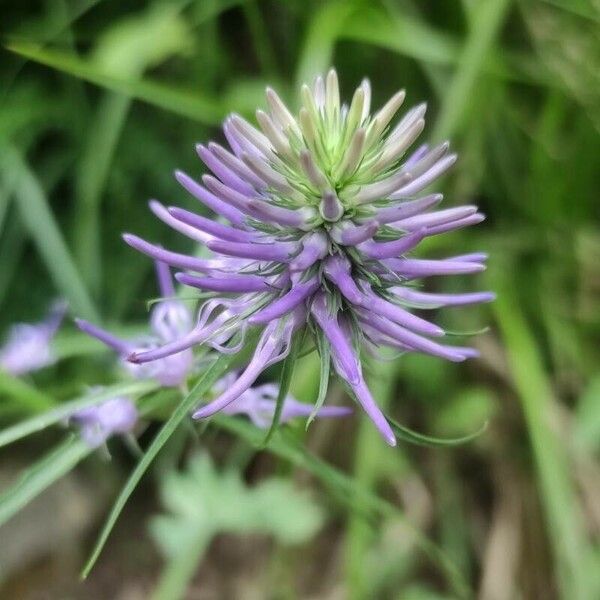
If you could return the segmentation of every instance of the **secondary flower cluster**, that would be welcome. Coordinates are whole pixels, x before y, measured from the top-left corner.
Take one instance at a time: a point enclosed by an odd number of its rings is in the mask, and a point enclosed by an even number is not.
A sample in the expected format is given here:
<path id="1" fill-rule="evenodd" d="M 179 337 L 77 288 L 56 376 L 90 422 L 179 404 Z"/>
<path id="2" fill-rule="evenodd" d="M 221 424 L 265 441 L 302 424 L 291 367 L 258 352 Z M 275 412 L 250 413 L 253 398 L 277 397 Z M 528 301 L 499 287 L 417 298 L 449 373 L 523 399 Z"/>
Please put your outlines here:
<path id="1" fill-rule="evenodd" d="M 64 301 L 56 301 L 52 307 L 48 316 L 42 321 L 38 323 L 18 323 L 13 325 L 10 330 L 5 344 L 0 350 L 0 368 L 14 376 L 21 376 L 38 370 L 56 363 L 56 356 L 52 347 L 51 343 L 66 313 L 67 305 Z"/>
<path id="2" fill-rule="evenodd" d="M 92 448 L 96 448 L 103 445 L 112 435 L 129 433 L 137 423 L 138 413 L 135 403 L 129 398 L 124 396 L 117 396 L 98 405 L 85 408 L 78 411 L 70 417 L 69 422 L 79 427 L 81 437 L 86 444 Z"/>
<path id="3" fill-rule="evenodd" d="M 139 379 L 156 379 L 164 388 L 182 385 L 198 369 L 191 349 L 155 361 L 149 364 L 138 365 L 125 360 L 131 352 L 155 347 L 180 338 L 192 329 L 192 316 L 186 305 L 176 298 L 169 266 L 156 261 L 158 284 L 162 298 L 151 311 L 149 333 L 134 340 L 122 340 L 105 330 L 80 319 L 75 319 L 81 330 L 99 340 L 118 354 L 121 363 L 131 375 Z M 51 365 L 57 360 L 51 344 L 67 312 L 67 302 L 57 301 L 53 305 L 47 318 L 38 323 L 19 323 L 12 326 L 6 343 L 0 350 L 0 368 L 13 376 L 21 376 Z M 67 423 L 77 427 L 84 442 L 92 448 L 100 447 L 113 435 L 131 433 L 140 417 L 135 402 L 128 396 L 116 396 L 101 403 L 78 410 L 68 418 Z M 279 386 L 273 383 L 266 383 L 248 389 L 226 408 L 225 413 L 232 415 L 246 415 L 258 428 L 270 427 L 276 409 Z M 279 422 L 284 423 L 298 417 L 308 417 L 313 411 L 313 406 L 299 402 L 289 394 L 284 400 Z M 348 407 L 323 407 L 315 413 L 318 418 L 345 417 L 353 412 Z M 235 382 L 236 373 L 231 372 L 215 383 L 211 392 L 212 396 L 221 394 Z M 102 388 L 91 388 L 96 392 Z"/>
<path id="4" fill-rule="evenodd" d="M 132 340 L 123 340 L 103 329 L 81 319 L 76 319 L 76 323 L 81 330 L 97 339 L 118 353 L 122 363 L 133 376 L 139 379 L 156 379 L 165 387 L 175 387 L 185 383 L 194 365 L 194 359 L 192 351 L 188 349 L 145 365 L 132 364 L 126 357 L 135 350 L 156 348 L 174 341 L 188 334 L 192 326 L 192 317 L 186 305 L 176 298 L 169 266 L 156 260 L 155 264 L 159 290 L 162 298 L 152 309 L 150 319 L 150 333 Z"/>
<path id="5" fill-rule="evenodd" d="M 152 309 L 150 317 L 150 333 L 137 339 L 123 340 L 103 329 L 81 319 L 76 320 L 78 327 L 118 353 L 121 362 L 132 375 L 139 379 L 155 379 L 167 388 L 184 384 L 190 375 L 197 370 L 192 352 L 188 349 L 156 360 L 150 363 L 138 365 L 125 360 L 130 353 L 178 340 L 192 329 L 192 316 L 186 305 L 176 298 L 169 266 L 156 260 L 157 281 L 162 298 Z M 70 421 L 80 426 L 82 438 L 93 447 L 99 446 L 113 435 L 130 431 L 137 421 L 137 409 L 128 397 L 117 397 L 99 405 L 86 408 L 74 414 Z M 264 428 L 269 426 L 274 416 L 279 388 L 276 384 L 268 383 L 248 388 L 226 407 L 225 413 L 232 415 L 245 414 L 257 427 Z M 289 394 L 284 400 L 280 421 L 284 423 L 296 417 L 309 416 L 314 408 L 310 405 L 303 404 Z M 345 407 L 322 407 L 315 415 L 320 418 L 342 417 L 351 414 L 352 410 Z M 212 395 L 220 395 L 236 382 L 236 374 L 232 372 L 216 382 L 212 390 Z"/>
<path id="6" fill-rule="evenodd" d="M 441 344 L 444 329 L 410 312 L 411 306 L 425 309 L 485 302 L 494 298 L 491 293 L 433 294 L 415 290 L 413 280 L 430 276 L 475 273 L 484 269 L 485 254 L 469 254 L 438 260 L 423 260 L 406 256 L 423 238 L 478 223 L 484 218 L 473 205 L 433 211 L 443 198 L 440 194 L 419 194 L 456 162 L 447 142 L 433 147 L 421 146 L 404 161 L 405 154 L 424 128 L 425 105 L 414 106 L 392 128 L 391 121 L 405 99 L 401 90 L 374 114 L 370 114 L 371 88 L 366 79 L 356 90 L 349 105 L 341 103 L 336 71 L 331 70 L 325 79 L 318 77 L 312 87 L 302 86 L 302 107 L 294 116 L 274 91 L 267 89 L 268 112 L 257 110 L 258 129 L 236 114 L 226 119 L 223 130 L 230 149 L 215 143 L 196 147 L 200 158 L 213 173 L 204 175 L 201 184 L 180 171 L 175 176 L 185 189 L 218 216 L 214 219 L 152 201 L 149 208 L 166 224 L 208 248 L 212 256 L 203 258 L 172 252 L 127 233 L 125 242 L 156 260 L 184 271 L 176 274 L 178 282 L 213 294 L 201 305 L 195 325 L 185 332 L 169 326 L 144 350 L 105 337 L 105 341 L 135 365 L 161 365 L 166 360 L 184 356 L 196 345 L 206 344 L 221 352 L 238 352 L 250 325 L 263 328 L 253 356 L 244 371 L 213 401 L 199 409 L 194 416 L 201 419 L 229 407 L 249 389 L 266 367 L 284 359 L 289 352 L 295 332 L 308 325 L 319 339 L 319 348 L 330 355 L 334 368 L 390 445 L 396 445 L 394 433 L 366 386 L 361 367 L 361 350 L 386 346 L 406 352 L 421 352 L 457 362 L 476 355 L 474 349 Z"/>
<path id="7" fill-rule="evenodd" d="M 246 390 L 235 400 L 224 408 L 223 412 L 230 415 L 245 414 L 257 427 L 265 429 L 271 425 L 276 408 L 276 402 L 279 391 L 279 385 L 272 383 L 266 383 Z M 304 417 L 309 417 L 313 410 L 313 406 L 299 401 L 292 396 L 288 394 L 284 400 L 280 417 L 280 423 L 285 423 L 295 418 Z M 315 415 L 319 418 L 335 418 L 348 416 L 352 413 L 352 409 L 348 407 L 332 406 L 326 406 L 319 409 Z M 221 395 L 236 381 L 237 373 L 231 372 L 217 382 L 212 390 L 214 394 Z"/>

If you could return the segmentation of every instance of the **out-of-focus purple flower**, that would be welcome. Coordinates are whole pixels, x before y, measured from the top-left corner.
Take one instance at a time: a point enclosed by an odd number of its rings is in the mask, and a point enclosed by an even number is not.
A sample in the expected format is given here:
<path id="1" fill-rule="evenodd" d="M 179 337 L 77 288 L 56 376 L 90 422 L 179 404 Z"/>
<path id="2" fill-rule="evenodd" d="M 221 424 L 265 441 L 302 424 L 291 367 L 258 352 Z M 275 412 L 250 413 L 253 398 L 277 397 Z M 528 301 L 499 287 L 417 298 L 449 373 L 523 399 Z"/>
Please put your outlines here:
<path id="1" fill-rule="evenodd" d="M 207 417 L 230 406 L 248 390 L 266 367 L 288 356 L 294 332 L 308 325 L 319 339 L 319 348 L 328 347 L 334 367 L 390 446 L 396 443 L 394 433 L 366 386 L 361 367 L 361 348 L 372 350 L 385 346 L 407 352 L 419 352 L 458 362 L 477 355 L 474 349 L 441 344 L 444 329 L 412 313 L 409 308 L 434 308 L 492 301 L 493 293 L 433 294 L 413 291 L 413 281 L 424 277 L 477 273 L 484 269 L 485 254 L 474 254 L 435 260 L 409 258 L 408 253 L 427 237 L 479 223 L 485 217 L 472 205 L 433 211 L 442 199 L 442 194 L 420 194 L 457 161 L 447 142 L 431 147 L 424 145 L 404 158 L 424 127 L 425 104 L 412 108 L 394 125 L 390 125 L 406 94 L 400 90 L 381 109 L 370 115 L 371 89 L 367 79 L 357 88 L 349 104 L 341 104 L 336 71 L 331 70 L 325 79 L 318 77 L 312 88 L 302 86 L 302 108 L 294 116 L 274 91 L 267 88 L 268 113 L 258 109 L 256 115 L 260 130 L 236 114 L 226 119 L 223 130 L 230 149 L 214 143 L 196 147 L 200 158 L 211 171 L 198 182 L 180 171 L 175 175 L 181 186 L 219 217 L 218 222 L 179 208 L 167 208 L 153 201 L 150 208 L 162 221 L 212 251 L 208 258 L 198 258 L 166 250 L 127 233 L 124 241 L 139 251 L 184 271 L 175 276 L 183 284 L 215 294 L 201 306 L 197 324 L 187 335 L 160 348 L 134 353 L 128 359 L 137 364 L 151 363 L 198 344 L 208 344 L 226 353 L 240 349 L 247 325 L 263 327 L 256 350 L 246 369 L 217 399 L 195 412 L 195 418 Z"/>
<path id="2" fill-rule="evenodd" d="M 138 418 L 137 408 L 130 398 L 118 396 L 96 406 L 87 407 L 78 411 L 70 417 L 69 422 L 79 426 L 81 436 L 85 443 L 94 448 L 100 446 L 110 437 L 116 434 L 124 434 L 130 432 L 134 427 Z"/>
<path id="3" fill-rule="evenodd" d="M 18 376 L 44 368 L 55 363 L 56 359 L 51 343 L 67 311 L 67 302 L 59 301 L 54 304 L 45 320 L 35 324 L 21 323 L 15 324 L 10 328 L 7 341 L 0 351 L 0 368 L 14 376 Z"/>
<path id="4" fill-rule="evenodd" d="M 222 412 L 230 415 L 245 414 L 257 427 L 266 428 L 270 426 L 275 412 L 277 399 L 280 387 L 274 383 L 267 383 L 254 387 L 250 387 L 232 402 L 226 405 Z M 298 417 L 308 417 L 312 412 L 314 407 L 309 404 L 299 402 L 293 396 L 288 394 L 285 398 L 279 422 L 284 423 Z M 349 416 L 353 411 L 350 407 L 328 406 L 320 409 L 315 416 L 319 418 L 335 418 Z M 217 382 L 213 387 L 213 392 L 218 395 L 222 394 L 235 384 L 237 377 L 237 373 L 231 372 Z"/>
<path id="5" fill-rule="evenodd" d="M 152 308 L 150 318 L 150 334 L 135 340 L 123 340 L 100 328 L 84 320 L 77 319 L 76 323 L 81 330 L 96 338 L 118 353 L 125 368 L 135 377 L 141 379 L 156 379 L 165 387 L 177 386 L 185 382 L 194 364 L 193 350 L 184 348 L 179 352 L 170 354 L 151 363 L 140 365 L 134 364 L 126 359 L 132 352 L 145 352 L 173 342 L 188 334 L 192 326 L 192 318 L 189 310 L 183 303 L 175 298 L 175 292 L 169 268 L 164 262 L 156 261 L 157 278 L 162 299 Z"/>

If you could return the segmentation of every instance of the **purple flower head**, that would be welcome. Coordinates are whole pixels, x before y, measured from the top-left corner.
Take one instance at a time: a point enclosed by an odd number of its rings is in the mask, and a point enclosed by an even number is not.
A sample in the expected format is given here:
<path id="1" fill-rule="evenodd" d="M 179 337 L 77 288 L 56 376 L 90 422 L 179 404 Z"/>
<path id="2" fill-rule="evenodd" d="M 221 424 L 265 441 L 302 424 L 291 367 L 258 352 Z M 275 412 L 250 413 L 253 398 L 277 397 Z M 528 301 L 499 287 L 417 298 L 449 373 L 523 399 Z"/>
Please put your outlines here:
<path id="1" fill-rule="evenodd" d="M 258 428 L 268 428 L 272 422 L 276 407 L 276 403 L 280 387 L 274 383 L 267 383 L 255 387 L 251 387 L 246 390 L 233 401 L 225 406 L 222 412 L 230 415 L 245 414 Z M 309 417 L 313 410 L 313 405 L 300 402 L 290 395 L 286 395 L 280 417 L 280 422 L 285 423 L 297 417 Z M 331 406 L 321 408 L 315 415 L 320 418 L 334 418 L 347 416 L 352 414 L 352 409 L 348 407 Z M 213 393 L 221 395 L 234 385 L 238 376 L 236 372 L 230 372 L 213 386 Z"/>
<path id="2" fill-rule="evenodd" d="M 0 368 L 13 375 L 18 376 L 44 368 L 53 364 L 56 360 L 51 343 L 67 311 L 67 303 L 58 300 L 51 309 L 49 314 L 45 320 L 34 324 L 20 323 L 13 325 L 9 331 L 7 342 L 0 350 Z"/>
<path id="3" fill-rule="evenodd" d="M 70 417 L 69 422 L 79 426 L 81 436 L 85 443 L 93 448 L 100 447 L 111 435 L 128 433 L 132 430 L 138 419 L 138 413 L 135 405 L 128 397 L 116 397 L 96 406 L 87 407 L 78 411 Z"/>
<path id="4" fill-rule="evenodd" d="M 148 352 L 172 343 L 188 334 L 192 327 L 192 317 L 187 307 L 180 301 L 175 298 L 175 292 L 169 268 L 165 263 L 156 261 L 157 277 L 162 298 L 152 309 L 150 319 L 150 334 L 136 340 L 123 340 L 88 322 L 80 319 L 76 320 L 78 327 L 83 331 L 96 338 L 118 353 L 125 368 L 135 377 L 141 379 L 156 379 L 165 387 L 177 386 L 185 382 L 194 365 L 194 358 L 191 349 L 187 348 L 169 354 L 148 364 L 135 364 L 127 359 L 138 352 Z"/>
<path id="5" fill-rule="evenodd" d="M 198 344 L 208 344 L 226 353 L 240 349 L 247 325 L 263 328 L 257 348 L 245 371 L 217 398 L 194 414 L 198 419 L 235 405 L 266 367 L 288 355 L 293 332 L 307 325 L 329 348 L 333 365 L 390 446 L 396 443 L 391 427 L 373 399 L 363 377 L 360 354 L 362 347 L 372 350 L 384 346 L 407 352 L 421 352 L 457 362 L 477 354 L 473 349 L 441 344 L 444 329 L 410 312 L 410 307 L 431 308 L 491 301 L 493 294 L 431 294 L 413 291 L 410 281 L 426 277 L 479 272 L 484 269 L 485 255 L 468 255 L 439 260 L 414 259 L 407 254 L 424 238 L 478 223 L 484 218 L 474 205 L 435 211 L 443 196 L 423 191 L 454 164 L 457 155 L 449 153 L 449 145 L 422 146 L 406 159 L 405 154 L 424 128 L 425 104 L 411 109 L 393 126 L 391 121 L 404 100 L 404 91 L 399 92 L 374 114 L 370 114 L 371 88 L 364 79 L 348 104 L 341 104 L 336 72 L 332 69 L 325 79 L 318 77 L 312 87 L 302 86 L 302 106 L 295 116 L 272 89 L 267 89 L 268 112 L 256 111 L 259 129 L 235 114 L 223 123 L 229 149 L 214 143 L 197 146 L 198 155 L 211 172 L 199 182 L 179 171 L 175 178 L 192 196 L 218 216 L 214 221 L 180 209 L 152 205 L 153 212 L 164 222 L 213 252 L 207 259 L 168 251 L 127 233 L 124 241 L 143 253 L 185 271 L 176 275 L 181 283 L 215 294 L 202 305 L 196 327 L 174 343 L 130 357 L 137 364 L 149 363 Z"/>

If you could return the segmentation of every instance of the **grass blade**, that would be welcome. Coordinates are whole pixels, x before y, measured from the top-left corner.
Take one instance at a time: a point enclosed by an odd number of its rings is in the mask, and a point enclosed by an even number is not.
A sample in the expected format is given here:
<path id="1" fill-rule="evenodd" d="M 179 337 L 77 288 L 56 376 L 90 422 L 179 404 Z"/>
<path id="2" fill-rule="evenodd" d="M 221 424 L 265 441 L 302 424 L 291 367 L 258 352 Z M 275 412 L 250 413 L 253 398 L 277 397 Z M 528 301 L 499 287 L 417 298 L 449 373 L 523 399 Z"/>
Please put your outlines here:
<path id="1" fill-rule="evenodd" d="M 98 293 L 101 285 L 101 276 L 100 199 L 108 176 L 112 158 L 130 106 L 131 99 L 120 95 L 109 93 L 100 101 L 80 163 L 76 180 L 78 202 L 76 206 L 74 240 L 76 255 L 81 272 L 85 274 L 86 281 L 94 293 Z"/>
<path id="2" fill-rule="evenodd" d="M 0 237 L 3 232 L 3 227 L 10 203 L 10 199 L 13 193 L 12 186 L 7 184 L 3 181 L 4 182 L 0 182 Z"/>
<path id="3" fill-rule="evenodd" d="M 98 320 L 98 314 L 76 267 L 51 210 L 41 184 L 16 150 L 10 147 L 3 147 L 0 159 L 0 167 L 3 171 L 16 173 L 17 178 L 15 192 L 21 218 L 40 254 L 59 291 L 69 303 L 72 310 L 86 319 Z"/>
<path id="4" fill-rule="evenodd" d="M 307 420 L 305 428 L 307 429 L 315 418 L 322 407 L 326 398 L 329 384 L 331 356 L 330 347 L 321 331 L 317 331 L 316 335 L 319 357 L 320 357 L 319 388 L 317 399 L 313 409 Z"/>
<path id="5" fill-rule="evenodd" d="M 332 65 L 332 61 L 335 43 L 352 8 L 351 3 L 337 1 L 322 4 L 317 12 L 313 15 L 303 44 L 298 63 L 296 77 L 297 84 L 310 83 L 316 75 L 325 73 L 328 68 Z"/>
<path id="6" fill-rule="evenodd" d="M 396 436 L 405 441 L 417 445 L 428 447 L 449 447 L 461 445 L 471 441 L 480 436 L 487 429 L 488 423 L 486 422 L 476 431 L 467 435 L 455 438 L 440 438 L 419 433 L 404 426 L 387 416 L 386 416 Z"/>
<path id="7" fill-rule="evenodd" d="M 55 402 L 53 398 L 32 386 L 25 381 L 6 372 L 0 369 L 0 392 L 4 397 L 3 404 L 8 404 L 7 399 L 15 400 L 21 410 L 38 412 L 50 409 L 55 406 Z M 0 447 L 3 445 L 1 441 L 3 432 L 0 431 Z"/>
<path id="8" fill-rule="evenodd" d="M 490 0 L 478 4 L 472 15 L 470 31 L 459 58 L 457 71 L 448 89 L 444 94 L 442 110 L 433 132 L 433 139 L 445 139 L 454 134 L 462 119 L 472 105 L 471 100 L 475 95 L 473 91 L 479 75 L 484 68 L 491 48 L 507 13 L 510 5 L 510 0 Z"/>
<path id="9" fill-rule="evenodd" d="M 375 9 L 371 6 L 368 10 L 360 11 L 348 18 L 340 34 L 342 37 L 378 45 L 389 49 L 402 55 L 407 56 L 426 63 L 441 65 L 446 65 L 455 63 L 459 54 L 459 45 L 458 40 L 450 35 L 437 30 L 424 21 L 419 20 L 407 14 L 391 15 L 381 10 Z"/>
<path id="10" fill-rule="evenodd" d="M 22 223 L 18 220 L 12 220 L 7 225 L 5 234 L 0 239 L 0 254 L 2 261 L 0 271 L 0 306 L 2 305 L 9 290 L 12 281 L 21 259 L 24 250 L 26 237 Z"/>
<path id="11" fill-rule="evenodd" d="M 33 61 L 94 84 L 146 102 L 167 111 L 211 125 L 219 125 L 227 110 L 218 100 L 200 94 L 196 91 L 187 91 L 144 79 L 134 79 L 115 76 L 105 72 L 96 65 L 79 57 L 60 51 L 41 47 L 31 42 L 13 41 L 5 45 L 9 51 Z"/>
<path id="12" fill-rule="evenodd" d="M 296 334 L 291 342 L 292 346 L 288 355 L 283 362 L 279 385 L 278 395 L 276 401 L 276 405 L 271 425 L 263 443 L 264 446 L 268 445 L 275 431 L 278 429 L 285 400 L 288 394 L 296 362 L 298 354 L 304 344 L 306 328 L 300 333 Z"/>
<path id="13" fill-rule="evenodd" d="M 98 293 L 101 286 L 101 278 L 100 204 L 103 190 L 107 181 L 116 146 L 119 140 L 132 101 L 130 97 L 108 92 L 101 99 L 93 116 L 75 179 L 77 202 L 74 224 L 76 255 L 87 281 L 94 293 Z M 112 26 L 102 33 L 90 54 L 90 69 L 109 72 L 115 77 L 137 80 L 148 68 L 159 65 L 174 56 L 185 54 L 193 41 L 188 21 L 181 13 L 191 0 L 178 0 L 177 2 L 150 4 L 147 8 Z"/>
<path id="14" fill-rule="evenodd" d="M 114 504 L 112 509 L 106 521 L 90 556 L 82 571 L 81 577 L 85 579 L 90 572 L 98 558 L 118 518 L 130 496 L 156 456 L 183 420 L 198 403 L 201 396 L 207 392 L 218 378 L 222 375 L 229 365 L 237 357 L 230 355 L 221 355 L 203 375 L 176 408 L 157 434 L 130 476 Z"/>
<path id="15" fill-rule="evenodd" d="M 71 470 L 93 450 L 76 436 L 69 436 L 64 442 L 24 472 L 21 478 L 15 485 L 0 496 L 0 526 L 8 520 L 52 484 Z"/>
<path id="16" fill-rule="evenodd" d="M 590 578 L 585 563 L 586 546 L 581 515 L 575 494 L 574 483 L 571 478 L 571 468 L 560 440 L 551 428 L 547 418 L 553 413 L 555 400 L 552 387 L 544 371 L 543 362 L 534 338 L 513 291 L 520 287 L 506 275 L 515 271 L 510 264 L 504 264 L 501 269 L 498 265 L 489 275 L 492 286 L 499 294 L 492 306 L 504 340 L 510 373 L 521 402 L 536 465 L 540 496 L 545 511 L 562 597 L 582 600 L 595 596 L 590 591 Z"/>
<path id="17" fill-rule="evenodd" d="M 20 380 L 13 378 L 7 374 L 0 372 L 0 391 L 9 394 L 13 394 L 21 401 L 27 401 L 30 406 L 38 410 L 51 404 L 56 407 L 0 431 L 0 448 L 25 437 L 40 431 L 52 425 L 63 421 L 76 411 L 89 406 L 94 405 L 120 395 L 141 395 L 159 388 L 158 383 L 150 381 L 135 381 L 103 388 L 101 392 L 89 393 L 84 396 L 56 406 L 56 402 L 50 397 Z"/>

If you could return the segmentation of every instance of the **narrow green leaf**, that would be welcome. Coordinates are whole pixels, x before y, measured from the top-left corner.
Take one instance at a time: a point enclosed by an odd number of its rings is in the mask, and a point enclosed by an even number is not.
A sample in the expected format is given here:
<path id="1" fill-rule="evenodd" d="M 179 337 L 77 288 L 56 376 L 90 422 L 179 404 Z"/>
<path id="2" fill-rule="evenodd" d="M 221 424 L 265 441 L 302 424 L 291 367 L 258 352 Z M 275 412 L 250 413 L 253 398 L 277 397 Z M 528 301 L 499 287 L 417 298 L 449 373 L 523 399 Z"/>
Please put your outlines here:
<path id="1" fill-rule="evenodd" d="M 0 237 L 0 255 L 2 258 L 2 262 L 0 270 L 0 306 L 10 290 L 10 285 L 17 270 L 20 264 L 25 245 L 26 237 L 23 225 L 20 221 L 11 219 L 11 222 L 6 225 L 6 230 L 4 235 Z"/>
<path id="2" fill-rule="evenodd" d="M 301 332 L 295 334 L 291 343 L 292 345 L 289 353 L 283 363 L 279 384 L 279 388 L 273 420 L 263 443 L 264 446 L 268 445 L 274 433 L 279 426 L 282 412 L 285 401 L 288 394 L 298 354 L 303 346 L 306 334 L 306 328 L 303 328 Z"/>
<path id="3" fill-rule="evenodd" d="M 0 236 L 3 231 L 3 227 L 10 203 L 10 199 L 12 195 L 13 191 L 11 185 L 7 185 L 3 180 L 0 186 Z"/>
<path id="4" fill-rule="evenodd" d="M 562 597 L 572 599 L 581 600 L 594 597 L 591 578 L 582 559 L 590 548 L 586 542 L 585 528 L 580 504 L 576 501 L 576 492 L 570 459 L 552 423 L 552 418 L 557 402 L 552 385 L 546 373 L 540 348 L 521 307 L 521 302 L 514 292 L 522 287 L 512 278 L 517 271 L 514 264 L 507 261 L 489 270 L 488 276 L 492 289 L 497 291 L 498 297 L 492 306 L 505 345 L 508 368 L 522 407 L 537 471 L 539 494 L 544 510 Z"/>
<path id="5" fill-rule="evenodd" d="M 418 61 L 429 77 L 438 80 L 438 76 L 433 74 L 431 68 L 436 66 L 455 65 L 461 60 L 461 51 L 462 39 L 458 36 L 433 25 L 425 18 L 417 18 L 397 5 L 388 4 L 384 10 L 376 7 L 375 2 L 359 10 L 354 11 L 350 17 L 346 19 L 339 33 L 339 38 L 377 46 Z M 530 55 L 504 48 L 495 52 L 489 52 L 482 67 L 486 74 L 502 80 L 536 83 L 546 85 L 552 83 L 545 71 Z M 445 93 L 444 77 L 435 87 L 441 87 L 441 91 Z M 475 1 L 474 9 L 479 5 Z"/>
<path id="6" fill-rule="evenodd" d="M 76 258 L 90 288 L 97 294 L 100 289 L 102 274 L 102 261 L 100 231 L 100 210 L 102 193 L 107 180 L 113 155 L 128 113 L 131 102 L 130 98 L 108 92 L 101 100 L 89 132 L 86 144 L 79 163 L 75 181 L 78 202 L 76 206 L 74 240 Z"/>
<path id="7" fill-rule="evenodd" d="M 445 65 L 456 62 L 459 49 L 459 40 L 447 33 L 439 31 L 426 22 L 404 13 L 392 15 L 371 5 L 366 10 L 356 11 L 351 17 L 347 18 L 343 28 L 340 32 L 341 37 L 379 45 L 398 53 L 427 63 Z"/>
<path id="8" fill-rule="evenodd" d="M 480 436 L 486 430 L 488 425 L 487 421 L 476 431 L 467 435 L 455 438 L 441 438 L 422 434 L 404 426 L 387 416 L 386 416 L 396 436 L 403 440 L 417 445 L 429 447 L 450 447 L 464 444 L 473 440 Z"/>
<path id="9" fill-rule="evenodd" d="M 546 3 L 555 7 L 571 13 L 594 21 L 600 24 L 600 11 L 597 6 L 594 6 L 595 3 L 584 0 L 542 0 Z"/>
<path id="10" fill-rule="evenodd" d="M 17 150 L 11 147 L 4 146 L 0 155 L 0 169 L 6 173 L 13 172 L 17 178 L 15 190 L 17 204 L 21 218 L 33 242 L 37 247 L 59 291 L 69 302 L 71 309 L 81 316 L 93 320 L 98 320 L 98 314 L 77 269 L 50 207 L 42 187 L 35 175 L 29 168 Z"/>
<path id="11" fill-rule="evenodd" d="M 15 405 L 22 411 L 32 411 L 37 412 L 50 409 L 55 406 L 55 401 L 45 393 L 37 389 L 25 381 L 6 372 L 0 369 L 0 393 L 3 399 L 3 404 L 8 404 L 10 400 L 14 400 Z M 2 439 L 2 432 L 0 432 L 0 440 Z M 3 445 L 0 441 L 0 447 Z"/>
<path id="12" fill-rule="evenodd" d="M 85 356 L 103 354 L 107 354 L 107 347 L 100 343 L 94 338 L 78 330 L 62 329 L 56 335 L 51 344 L 51 348 L 58 362 L 71 358 L 81 358 Z M 123 328 L 128 334 L 131 329 L 132 339 L 143 328 Z"/>
<path id="13" fill-rule="evenodd" d="M 318 348 L 315 346 L 310 346 L 310 347 L 300 353 L 299 354 L 297 358 L 300 359 L 310 355 Z"/>
<path id="14" fill-rule="evenodd" d="M 40 45 L 55 40 L 59 38 L 64 39 L 65 35 L 76 21 L 82 17 L 101 0 L 80 0 L 76 6 L 70 6 L 66 3 L 53 7 L 53 18 L 46 21 L 42 20 L 38 21 L 36 29 L 36 40 Z M 9 76 L 5 81 L 0 98 L 2 102 L 8 95 L 9 91 L 16 87 L 14 84 L 27 61 L 22 59 L 12 68 Z"/>
<path id="15" fill-rule="evenodd" d="M 82 570 L 81 578 L 86 578 L 97 560 L 115 524 L 127 501 L 141 479 L 159 452 L 183 420 L 198 403 L 202 395 L 209 391 L 214 382 L 220 377 L 235 359 L 236 355 L 221 355 L 202 376 L 187 395 L 183 399 L 162 427 L 131 474 L 114 504 L 98 538 L 90 557 Z"/>
<path id="16" fill-rule="evenodd" d="M 108 92 L 101 98 L 92 120 L 75 179 L 78 202 L 76 206 L 74 238 L 77 258 L 88 283 L 93 291 L 98 293 L 101 283 L 101 273 L 100 208 L 102 193 L 107 181 L 115 150 L 131 105 L 131 98 L 122 95 Z M 150 66 L 159 65 L 171 56 L 182 55 L 191 49 L 193 40 L 188 21 L 180 14 L 190 0 L 176 2 L 151 4 L 143 10 L 117 21 L 102 33 L 94 48 L 91 64 L 118 77 L 138 79 Z"/>
<path id="17" fill-rule="evenodd" d="M 311 19 L 309 27 L 305 37 L 297 68 L 296 80 L 297 84 L 310 83 L 315 76 L 324 73 L 332 64 L 333 53 L 336 40 L 339 36 L 348 15 L 352 9 L 352 3 L 338 1 L 322 3 Z"/>
<path id="18" fill-rule="evenodd" d="M 151 381 L 135 381 L 103 388 L 101 392 L 93 393 L 88 393 L 83 396 L 69 402 L 63 403 L 53 409 L 42 413 L 0 431 L 0 448 L 27 436 L 42 430 L 47 427 L 65 420 L 76 411 L 89 406 L 97 404 L 119 395 L 141 395 L 158 388 L 158 383 Z M 37 410 L 46 407 L 51 403 L 56 406 L 54 399 L 34 388 L 17 379 L 13 378 L 7 374 L 0 372 L 0 390 L 8 394 L 16 394 L 18 399 L 24 399 L 26 394 L 29 398 L 29 405 L 35 404 Z"/>
<path id="19" fill-rule="evenodd" d="M 53 483 L 70 471 L 85 457 L 94 450 L 76 436 L 69 436 L 64 442 L 26 470 L 16 484 L 0 496 L 0 526 L 2 525 Z"/>
<path id="20" fill-rule="evenodd" d="M 482 335 L 486 333 L 490 330 L 489 326 L 485 326 L 480 328 L 472 330 L 457 331 L 445 329 L 445 335 L 449 336 L 458 337 L 470 337 Z"/>
<path id="21" fill-rule="evenodd" d="M 330 347 L 325 338 L 323 333 L 320 330 L 316 332 L 317 345 L 320 361 L 320 375 L 318 396 L 313 409 L 306 422 L 305 428 L 307 429 L 315 418 L 323 405 L 327 394 L 330 375 L 330 364 L 331 360 L 330 351 Z"/>
<path id="22" fill-rule="evenodd" d="M 202 95 L 197 91 L 188 91 L 145 79 L 134 79 L 116 76 L 105 72 L 95 64 L 71 54 L 39 46 L 29 42 L 13 41 L 5 45 L 9 51 L 62 72 L 97 85 L 146 102 L 168 111 L 211 125 L 219 124 L 227 110 L 218 100 Z"/>
<path id="23" fill-rule="evenodd" d="M 476 96 L 473 92 L 479 76 L 484 69 L 486 60 L 489 56 L 495 40 L 506 17 L 510 4 L 510 0 L 488 0 L 477 5 L 476 10 L 472 11 L 471 28 L 458 60 L 458 68 L 448 88 L 444 93 L 442 109 L 432 137 L 436 139 L 444 139 L 453 135 L 472 105 L 471 100 Z"/>
<path id="24" fill-rule="evenodd" d="M 576 445 L 579 449 L 584 449 L 589 451 L 598 450 L 600 447 L 600 375 L 597 375 L 591 379 L 578 400 L 575 416 L 574 425 L 573 438 Z"/>
<path id="25" fill-rule="evenodd" d="M 210 1 L 212 2 L 194 3 L 195 14 L 191 18 L 191 25 L 195 28 L 207 22 L 215 19 L 224 12 L 243 4 L 250 0 L 221 0 L 218 2 Z"/>
<path id="26" fill-rule="evenodd" d="M 260 63 L 262 72 L 274 79 L 277 74 L 277 65 L 276 61 L 277 53 L 273 47 L 272 40 L 256 0 L 243 2 L 242 7 L 252 38 L 253 45 Z"/>

